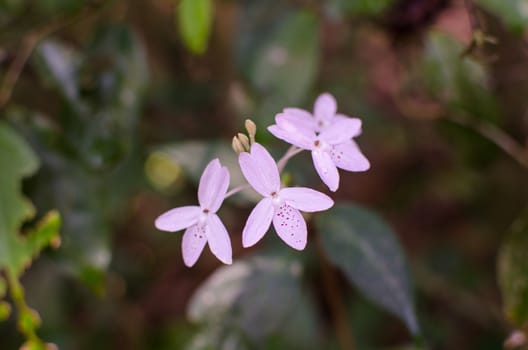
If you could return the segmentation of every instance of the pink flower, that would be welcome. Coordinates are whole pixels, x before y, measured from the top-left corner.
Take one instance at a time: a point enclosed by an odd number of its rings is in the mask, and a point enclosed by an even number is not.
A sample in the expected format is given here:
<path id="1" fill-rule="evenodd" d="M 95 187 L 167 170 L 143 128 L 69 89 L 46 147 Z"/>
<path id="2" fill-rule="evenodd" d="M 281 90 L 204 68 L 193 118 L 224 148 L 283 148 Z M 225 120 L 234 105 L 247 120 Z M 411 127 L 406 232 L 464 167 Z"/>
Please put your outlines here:
<path id="1" fill-rule="evenodd" d="M 306 223 L 299 210 L 307 212 L 314 212 L 329 209 L 333 204 L 333 200 L 325 194 L 308 188 L 298 187 L 281 188 L 279 173 L 277 166 L 274 160 L 265 148 L 256 142 L 251 147 L 251 153 L 244 152 L 239 155 L 239 163 L 242 171 L 249 184 L 260 194 L 264 197 L 252 211 L 243 230 L 242 237 L 243 246 L 248 247 L 254 245 L 264 236 L 272 222 L 277 233 L 282 240 L 294 249 L 301 250 L 305 248 L 307 241 L 307 230 Z"/>
<path id="2" fill-rule="evenodd" d="M 161 215 L 155 220 L 155 226 L 160 230 L 174 232 L 185 229 L 182 242 L 182 252 L 184 263 L 189 267 L 194 266 L 207 242 L 213 254 L 221 261 L 226 264 L 232 264 L 232 249 L 229 235 L 225 227 L 216 213 L 219 209 L 225 197 L 229 184 L 230 175 L 226 167 L 221 166 L 219 159 L 214 159 L 206 167 L 200 179 L 198 190 L 198 198 L 199 206 L 185 206 L 172 209 Z"/>
<path id="3" fill-rule="evenodd" d="M 323 93 L 315 100 L 313 116 L 310 112 L 303 109 L 297 108 L 285 108 L 282 113 L 283 117 L 299 128 L 313 131 L 319 133 L 324 130 L 324 128 L 340 120 L 351 119 L 351 118 L 345 115 L 337 113 L 337 104 L 335 99 L 330 93 Z M 359 128 L 358 133 L 354 137 L 361 134 L 361 128 Z"/>
<path id="4" fill-rule="evenodd" d="M 350 118 L 340 114 L 336 114 L 336 106 L 334 98 L 329 94 L 322 94 L 315 103 L 314 116 L 304 110 L 292 108 L 285 109 L 282 113 L 277 114 L 275 118 L 276 124 L 267 128 L 274 136 L 300 148 L 312 151 L 314 165 L 318 174 L 331 191 L 336 191 L 339 185 L 339 174 L 337 168 L 349 171 L 364 171 L 370 169 L 370 163 L 362 153 L 353 138 L 361 134 L 361 120 L 354 118 Z"/>

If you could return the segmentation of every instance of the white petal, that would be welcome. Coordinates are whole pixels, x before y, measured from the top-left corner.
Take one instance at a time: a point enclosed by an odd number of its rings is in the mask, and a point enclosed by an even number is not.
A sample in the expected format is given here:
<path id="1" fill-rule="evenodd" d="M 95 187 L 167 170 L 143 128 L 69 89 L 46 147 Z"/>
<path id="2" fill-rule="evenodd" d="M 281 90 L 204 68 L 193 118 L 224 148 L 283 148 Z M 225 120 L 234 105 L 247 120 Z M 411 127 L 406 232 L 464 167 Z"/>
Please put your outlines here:
<path id="1" fill-rule="evenodd" d="M 325 127 L 319 136 L 320 138 L 330 144 L 339 144 L 347 141 L 361 133 L 361 120 L 356 118 L 349 118 L 347 119 L 337 119 L 336 122 L 332 123 Z"/>
<path id="2" fill-rule="evenodd" d="M 275 136 L 291 144 L 304 149 L 311 149 L 316 138 L 315 130 L 311 128 L 305 128 L 299 125 L 296 125 L 295 122 L 290 119 L 283 114 L 279 114 L 275 116 L 276 125 L 269 126 L 268 130 Z"/>
<path id="3" fill-rule="evenodd" d="M 209 246 L 213 254 L 221 261 L 226 264 L 232 264 L 232 249 L 231 244 L 230 237 L 225 227 L 216 213 L 208 216 L 206 233 Z"/>
<path id="4" fill-rule="evenodd" d="M 361 151 L 355 142 L 352 139 L 351 141 L 337 145 L 332 146 L 330 153 L 332 159 L 335 165 L 340 168 L 349 171 L 357 172 L 369 170 L 370 164 L 367 158 L 363 155 Z"/>
<path id="5" fill-rule="evenodd" d="M 322 93 L 316 100 L 314 106 L 314 116 L 316 120 L 321 121 L 328 120 L 332 118 L 335 114 L 337 110 L 337 104 L 335 98 L 331 94 L 327 93 Z"/>
<path id="6" fill-rule="evenodd" d="M 281 114 L 284 118 L 291 122 L 294 125 L 301 129 L 309 130 L 313 132 L 317 131 L 317 124 L 313 116 L 309 112 L 302 109 L 294 108 L 285 108 Z"/>
<path id="7" fill-rule="evenodd" d="M 273 204 L 273 200 L 270 198 L 264 198 L 257 204 L 250 214 L 243 230 L 242 239 L 243 247 L 250 247 L 257 243 L 265 234 L 268 230 L 272 220 L 274 211 Z"/>
<path id="8" fill-rule="evenodd" d="M 281 189 L 279 195 L 281 199 L 294 208 L 307 212 L 313 212 L 326 210 L 333 206 L 334 202 L 330 197 L 323 193 L 309 188 L 301 187 L 290 187 Z"/>
<path id="9" fill-rule="evenodd" d="M 306 223 L 300 212 L 296 209 L 283 202 L 273 215 L 273 224 L 277 233 L 282 240 L 291 247 L 298 250 L 302 250 L 305 248 L 307 241 L 307 230 Z"/>
<path id="10" fill-rule="evenodd" d="M 205 246 L 207 239 L 205 229 L 205 225 L 200 227 L 196 224 L 187 229 L 183 235 L 182 244 L 182 254 L 184 262 L 186 266 L 191 267 L 194 265 L 201 254 Z"/>
<path id="11" fill-rule="evenodd" d="M 312 157 L 314 164 L 315 168 L 321 179 L 328 187 L 331 191 L 335 192 L 339 185 L 339 174 L 337 169 L 330 156 L 327 152 L 317 150 L 312 152 Z"/>
<path id="12" fill-rule="evenodd" d="M 160 230 L 172 232 L 175 232 L 191 226 L 197 222 L 201 211 L 200 207 L 196 206 L 185 206 L 172 209 L 164 213 L 158 217 L 155 221 L 155 226 Z"/>
<path id="13" fill-rule="evenodd" d="M 211 212 L 217 212 L 223 201 L 229 185 L 229 178 L 230 180 L 229 172 L 226 167 L 222 167 L 218 159 L 214 159 L 206 167 L 200 179 L 198 190 L 198 199 L 202 209 L 207 209 Z"/>
<path id="14" fill-rule="evenodd" d="M 269 196 L 274 192 L 278 192 L 280 185 L 280 179 L 277 166 L 274 160 L 266 149 L 258 143 L 256 143 L 251 146 L 251 153 L 244 152 L 239 155 L 239 164 L 246 179 L 255 190 L 264 196 Z"/>

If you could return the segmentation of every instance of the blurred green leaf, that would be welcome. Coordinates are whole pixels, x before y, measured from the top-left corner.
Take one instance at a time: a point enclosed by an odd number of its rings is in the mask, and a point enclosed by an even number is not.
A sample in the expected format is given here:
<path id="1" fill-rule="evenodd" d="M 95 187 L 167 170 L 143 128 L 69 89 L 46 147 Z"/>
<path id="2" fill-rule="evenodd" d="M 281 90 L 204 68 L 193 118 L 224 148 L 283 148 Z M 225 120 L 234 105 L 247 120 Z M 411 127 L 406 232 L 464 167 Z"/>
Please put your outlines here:
<path id="1" fill-rule="evenodd" d="M 499 113 L 496 99 L 489 89 L 488 73 L 483 65 L 467 56 L 463 57 L 461 55 L 464 50 L 462 43 L 458 42 L 446 34 L 432 31 L 427 37 L 423 68 L 424 74 L 424 82 L 433 94 L 442 101 L 450 102 L 452 108 L 465 111 L 474 117 L 494 122 L 499 121 Z"/>
<path id="2" fill-rule="evenodd" d="M 271 336 L 279 336 L 287 345 L 287 349 L 310 349 L 317 348 L 318 340 L 317 326 L 311 305 L 308 299 L 303 295 L 299 281 L 301 267 L 298 263 L 271 257 L 257 257 L 250 260 L 240 260 L 232 265 L 219 268 L 196 292 L 191 299 L 188 309 L 189 318 L 193 321 L 203 324 L 207 333 L 200 333 L 193 343 L 205 343 L 215 349 L 225 348 L 221 346 L 229 339 L 240 344 L 235 349 L 252 348 L 267 341 Z M 211 337 L 217 340 L 211 343 Z M 205 345 L 197 348 L 207 348 Z"/>
<path id="3" fill-rule="evenodd" d="M 403 252 L 391 228 L 377 215 L 356 205 L 348 204 L 338 204 L 329 211 L 325 212 L 317 217 L 317 225 L 326 255 L 333 264 L 343 271 L 349 280 L 370 300 L 402 319 L 412 334 L 417 336 L 419 329 L 414 308 L 408 272 Z"/>
<path id="4" fill-rule="evenodd" d="M 395 0 L 335 0 L 338 7 L 343 11 L 348 12 L 352 14 L 372 16 L 379 16 L 393 4 Z"/>
<path id="5" fill-rule="evenodd" d="M 517 327 L 521 328 L 528 332 L 528 228 L 528 216 L 526 212 L 514 223 L 511 233 L 506 238 L 500 250 L 498 257 L 498 280 L 502 295 L 504 313 L 507 319 Z"/>
<path id="6" fill-rule="evenodd" d="M 528 23 L 528 0 L 476 0 L 476 2 L 488 11 L 501 19 L 506 26 L 508 28 L 518 34 L 522 34 Z"/>
<path id="7" fill-rule="evenodd" d="M 260 107 L 256 114 L 256 118 L 264 116 L 268 119 L 262 120 L 263 124 L 271 121 L 269 118 L 283 106 L 291 106 L 300 104 L 312 86 L 316 78 L 319 58 L 319 42 L 318 23 L 316 17 L 308 12 L 302 11 L 290 15 L 284 19 L 273 34 L 253 53 L 253 63 L 249 75 L 250 82 L 263 99 Z"/>
<path id="8" fill-rule="evenodd" d="M 211 30 L 213 18 L 214 5 L 211 0 L 181 0 L 178 6 L 176 6 L 176 14 L 179 31 L 184 43 L 191 52 L 195 54 L 203 54 L 206 50 Z"/>
<path id="9" fill-rule="evenodd" d="M 80 61 L 79 54 L 74 49 L 56 41 L 49 39 L 42 42 L 35 51 L 37 65 L 43 79 L 51 82 L 59 91 L 66 100 L 75 105 L 79 103 L 78 78 L 78 72 Z"/>
<path id="10" fill-rule="evenodd" d="M 16 134 L 11 128 L 4 123 L 0 123 L 0 169 L 2 169 L 2 181 L 0 181 L 0 269 L 6 274 L 13 302 L 17 305 L 18 313 L 18 326 L 29 342 L 39 345 L 43 344 L 36 335 L 35 331 L 39 324 L 38 314 L 29 308 L 25 302 L 23 289 L 18 279 L 24 271 L 45 246 L 50 245 L 58 246 L 60 242 L 58 234 L 60 219 L 58 213 L 52 212 L 43 219 L 33 231 L 23 236 L 18 233 L 24 221 L 32 218 L 34 214 L 34 208 L 21 193 L 21 186 L 23 178 L 33 174 L 38 168 L 38 160 L 30 148 L 21 137 Z M 8 311 L 4 306 L 4 314 Z"/>

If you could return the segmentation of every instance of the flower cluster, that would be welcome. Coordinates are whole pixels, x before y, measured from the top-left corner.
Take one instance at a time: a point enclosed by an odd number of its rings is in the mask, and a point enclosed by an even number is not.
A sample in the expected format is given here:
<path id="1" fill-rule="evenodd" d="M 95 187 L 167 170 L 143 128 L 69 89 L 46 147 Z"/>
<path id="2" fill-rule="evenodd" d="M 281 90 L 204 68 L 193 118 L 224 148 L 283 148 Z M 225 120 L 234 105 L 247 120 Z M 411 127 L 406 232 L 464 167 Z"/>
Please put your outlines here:
<path id="1" fill-rule="evenodd" d="M 250 213 L 242 233 L 242 242 L 244 247 L 252 246 L 262 239 L 272 223 L 279 237 L 289 246 L 298 250 L 304 249 L 307 242 L 307 226 L 301 212 L 317 212 L 332 208 L 334 201 L 324 193 L 305 187 L 282 187 L 279 171 L 291 156 L 303 150 L 311 151 L 313 162 L 318 175 L 331 191 L 337 191 L 339 184 L 339 174 L 337 168 L 349 171 L 366 171 L 371 166 L 353 139 L 361 134 L 361 120 L 338 114 L 336 101 L 332 95 L 325 93 L 317 97 L 313 113 L 297 108 L 287 108 L 275 116 L 275 124 L 267 128 L 276 137 L 293 145 L 281 160 L 278 165 L 268 151 L 261 145 L 255 142 L 255 125 L 250 121 L 245 122 L 249 137 L 239 133 L 233 140 L 233 148 L 239 155 L 238 161 L 243 174 L 251 187 L 263 197 Z M 227 192 L 230 178 L 229 171 L 218 159 L 213 159 L 206 167 L 200 179 L 198 190 L 198 206 L 185 206 L 172 209 L 158 217 L 154 224 L 160 230 L 173 232 L 185 229 L 182 242 L 182 253 L 185 264 L 190 267 L 194 265 L 207 243 L 212 253 L 225 264 L 232 264 L 232 251 L 230 237 L 224 225 L 216 213 L 226 197 L 242 189 L 237 189 Z"/>

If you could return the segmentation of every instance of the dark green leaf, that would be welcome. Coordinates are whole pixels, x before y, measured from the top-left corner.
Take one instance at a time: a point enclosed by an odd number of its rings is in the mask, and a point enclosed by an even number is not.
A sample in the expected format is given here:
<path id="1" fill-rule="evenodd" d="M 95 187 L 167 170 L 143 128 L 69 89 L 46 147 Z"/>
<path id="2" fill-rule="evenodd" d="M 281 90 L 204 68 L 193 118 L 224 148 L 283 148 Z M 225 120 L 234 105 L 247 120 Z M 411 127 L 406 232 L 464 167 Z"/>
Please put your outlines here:
<path id="1" fill-rule="evenodd" d="M 408 272 L 403 252 L 397 239 L 390 227 L 378 216 L 367 210 L 352 204 L 340 204 L 317 217 L 317 225 L 326 255 L 335 266 L 342 270 L 351 282 L 370 300 L 402 319 L 406 324 L 410 332 L 414 335 L 419 334 L 419 329 L 414 308 Z"/>
<path id="2" fill-rule="evenodd" d="M 192 53 L 201 54 L 205 52 L 206 50 L 211 29 L 213 17 L 213 4 L 211 0 L 181 0 L 180 4 L 176 8 L 176 12 L 180 34 L 186 46 Z"/>
<path id="3" fill-rule="evenodd" d="M 204 324 L 207 330 L 218 329 L 214 333 L 216 339 L 236 338 L 240 342 L 252 348 L 257 344 L 262 344 L 272 336 L 279 336 L 289 341 L 288 349 L 309 349 L 317 347 L 317 331 L 312 308 L 306 297 L 302 293 L 299 282 L 300 268 L 298 263 L 270 257 L 260 257 L 245 261 L 239 261 L 230 266 L 221 267 L 197 290 L 189 305 L 188 313 L 191 320 Z M 217 340 L 213 348 L 220 348 Z"/>
<path id="4" fill-rule="evenodd" d="M 391 4 L 394 3 L 394 0 L 335 0 L 339 8 L 352 14 L 364 15 L 371 16 L 377 16 L 381 15 L 384 11 L 388 9 Z"/>
<path id="5" fill-rule="evenodd" d="M 502 245 L 498 258 L 498 279 L 503 301 L 503 308 L 506 318 L 518 327 L 528 331 L 528 227 L 528 215 L 525 214 L 514 223 L 514 224 L 511 232 Z"/>

